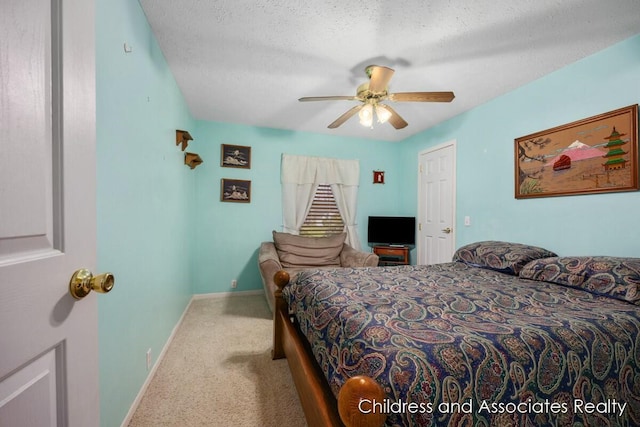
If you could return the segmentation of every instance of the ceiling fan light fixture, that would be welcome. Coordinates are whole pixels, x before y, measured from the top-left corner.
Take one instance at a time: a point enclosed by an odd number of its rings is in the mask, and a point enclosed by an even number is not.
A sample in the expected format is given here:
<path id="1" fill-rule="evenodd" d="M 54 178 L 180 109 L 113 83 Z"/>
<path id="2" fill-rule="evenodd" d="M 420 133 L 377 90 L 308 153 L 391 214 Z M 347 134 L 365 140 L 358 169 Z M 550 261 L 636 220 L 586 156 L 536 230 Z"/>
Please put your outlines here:
<path id="1" fill-rule="evenodd" d="M 386 123 L 392 115 L 392 113 L 388 110 L 384 104 L 377 104 L 376 107 L 376 115 L 379 123 Z"/>
<path id="2" fill-rule="evenodd" d="M 409 124 L 390 106 L 378 102 L 387 101 L 396 102 L 400 101 L 411 102 L 451 102 L 455 97 L 453 92 L 406 92 L 388 93 L 388 84 L 395 70 L 384 66 L 371 65 L 366 67 L 365 71 L 370 80 L 358 86 L 356 96 L 324 96 L 302 97 L 298 101 L 320 101 L 339 100 L 360 101 L 361 103 L 345 112 L 330 124 L 328 128 L 335 129 L 358 113 L 361 125 L 366 127 L 373 128 L 374 114 L 380 124 L 389 122 L 395 129 L 403 129 Z"/>
<path id="3" fill-rule="evenodd" d="M 360 123 L 363 126 L 368 127 L 372 127 L 373 121 L 373 107 L 371 104 L 367 104 L 362 108 L 361 108 L 358 114 L 359 115 Z"/>

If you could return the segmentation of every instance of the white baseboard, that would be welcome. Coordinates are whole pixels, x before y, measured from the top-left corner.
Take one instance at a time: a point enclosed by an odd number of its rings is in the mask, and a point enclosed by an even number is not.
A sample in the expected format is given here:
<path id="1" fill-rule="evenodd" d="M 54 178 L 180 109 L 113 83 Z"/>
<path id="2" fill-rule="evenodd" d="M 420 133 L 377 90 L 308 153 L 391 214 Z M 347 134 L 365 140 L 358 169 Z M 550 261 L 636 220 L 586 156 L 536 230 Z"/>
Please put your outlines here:
<path id="1" fill-rule="evenodd" d="M 157 358 L 150 371 L 145 382 L 144 383 L 138 393 L 120 427 L 127 427 L 129 424 L 143 397 L 147 389 L 155 375 L 157 370 L 169 347 L 172 342 L 179 327 L 182 323 L 189 308 L 194 299 L 193 297 L 192 297 L 183 312 L 177 323 L 174 327 L 168 339 Z"/>
<path id="2" fill-rule="evenodd" d="M 264 294 L 264 290 L 247 290 L 249 291 L 223 292 L 216 293 L 196 294 L 193 295 L 192 300 L 202 299 L 217 298 L 222 298 L 240 296 L 246 296 L 259 295 Z"/>

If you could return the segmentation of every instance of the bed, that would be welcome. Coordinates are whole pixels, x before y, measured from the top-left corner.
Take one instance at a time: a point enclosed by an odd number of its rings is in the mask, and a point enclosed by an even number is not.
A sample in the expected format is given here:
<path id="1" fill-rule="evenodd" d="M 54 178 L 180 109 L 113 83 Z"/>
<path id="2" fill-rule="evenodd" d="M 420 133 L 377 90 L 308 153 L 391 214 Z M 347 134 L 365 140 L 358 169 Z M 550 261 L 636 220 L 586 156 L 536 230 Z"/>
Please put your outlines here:
<path id="1" fill-rule="evenodd" d="M 277 273 L 276 309 L 274 313 L 274 358 L 287 357 L 309 425 L 472 426 L 631 426 L 640 424 L 640 259 L 605 257 L 560 257 L 546 249 L 514 243 L 489 241 L 467 245 L 457 250 L 452 263 L 423 266 L 375 267 L 304 271 L 288 283 L 288 274 Z"/>

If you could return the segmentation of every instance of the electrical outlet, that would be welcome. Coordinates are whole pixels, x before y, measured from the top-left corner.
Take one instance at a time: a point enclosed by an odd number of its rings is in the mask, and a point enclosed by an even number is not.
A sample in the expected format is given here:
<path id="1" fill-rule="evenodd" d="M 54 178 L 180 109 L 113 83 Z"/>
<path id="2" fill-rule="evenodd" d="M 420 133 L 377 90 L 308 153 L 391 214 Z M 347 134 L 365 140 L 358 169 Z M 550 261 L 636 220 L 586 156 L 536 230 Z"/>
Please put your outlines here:
<path id="1" fill-rule="evenodd" d="M 150 370 L 151 368 L 151 348 L 149 348 L 146 353 L 146 362 L 147 370 Z"/>
<path id="2" fill-rule="evenodd" d="M 471 220 L 470 216 L 465 216 L 464 219 L 464 225 L 466 226 L 470 226 L 471 224 Z"/>
<path id="3" fill-rule="evenodd" d="M 235 289 L 236 287 L 237 289 L 237 280 L 235 279 L 234 278 L 231 282 L 231 288 Z"/>

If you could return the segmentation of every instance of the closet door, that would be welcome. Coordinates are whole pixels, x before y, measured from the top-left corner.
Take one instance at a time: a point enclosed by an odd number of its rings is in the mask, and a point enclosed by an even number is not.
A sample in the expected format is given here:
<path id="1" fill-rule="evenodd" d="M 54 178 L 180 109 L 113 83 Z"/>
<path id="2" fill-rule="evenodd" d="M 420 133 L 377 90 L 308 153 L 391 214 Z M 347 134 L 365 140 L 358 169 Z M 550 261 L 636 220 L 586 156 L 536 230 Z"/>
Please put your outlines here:
<path id="1" fill-rule="evenodd" d="M 419 158 L 418 232 L 418 264 L 424 265 L 451 261 L 455 247 L 455 140 L 420 153 Z"/>

